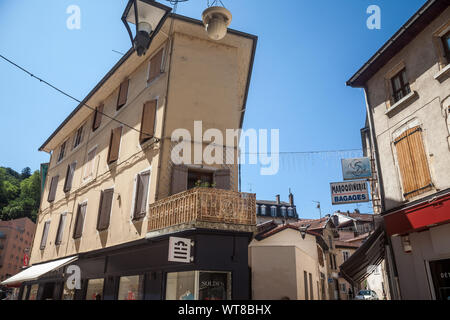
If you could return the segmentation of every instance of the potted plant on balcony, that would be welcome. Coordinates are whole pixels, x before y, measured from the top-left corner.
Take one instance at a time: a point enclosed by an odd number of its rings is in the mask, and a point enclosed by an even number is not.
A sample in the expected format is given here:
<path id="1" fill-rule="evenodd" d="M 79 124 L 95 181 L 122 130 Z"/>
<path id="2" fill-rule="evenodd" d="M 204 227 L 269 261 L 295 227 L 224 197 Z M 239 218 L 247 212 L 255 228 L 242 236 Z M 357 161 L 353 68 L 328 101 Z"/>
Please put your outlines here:
<path id="1" fill-rule="evenodd" d="M 203 182 L 201 180 L 197 180 L 196 184 L 195 182 L 195 187 L 206 188 L 215 188 L 216 186 L 216 184 L 215 183 Z"/>

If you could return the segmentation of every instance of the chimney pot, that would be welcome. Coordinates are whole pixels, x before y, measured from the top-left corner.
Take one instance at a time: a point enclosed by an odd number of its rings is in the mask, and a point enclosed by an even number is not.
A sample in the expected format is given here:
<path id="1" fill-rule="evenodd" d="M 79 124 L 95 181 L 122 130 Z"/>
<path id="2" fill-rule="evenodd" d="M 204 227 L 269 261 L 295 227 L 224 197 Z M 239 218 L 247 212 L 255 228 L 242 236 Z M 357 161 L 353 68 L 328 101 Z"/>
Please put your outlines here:
<path id="1" fill-rule="evenodd" d="M 280 201 L 280 195 L 276 195 L 276 200 L 277 204 L 278 204 L 282 203 Z"/>
<path id="2" fill-rule="evenodd" d="M 294 196 L 291 192 L 289 195 L 289 202 L 290 206 L 294 206 Z"/>

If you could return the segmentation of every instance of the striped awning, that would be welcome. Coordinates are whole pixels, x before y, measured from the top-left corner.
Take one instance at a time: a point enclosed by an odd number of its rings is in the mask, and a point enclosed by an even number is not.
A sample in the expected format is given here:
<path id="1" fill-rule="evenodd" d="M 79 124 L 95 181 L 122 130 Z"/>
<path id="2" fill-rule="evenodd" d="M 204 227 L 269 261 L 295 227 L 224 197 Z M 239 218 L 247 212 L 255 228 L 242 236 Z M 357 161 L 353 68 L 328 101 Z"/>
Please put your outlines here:
<path id="1" fill-rule="evenodd" d="M 359 249 L 354 252 L 340 267 L 341 274 L 349 283 L 358 284 L 364 280 L 374 271 L 374 267 L 379 265 L 385 257 L 385 233 L 383 227 L 379 226 L 373 234 L 369 236 Z"/>

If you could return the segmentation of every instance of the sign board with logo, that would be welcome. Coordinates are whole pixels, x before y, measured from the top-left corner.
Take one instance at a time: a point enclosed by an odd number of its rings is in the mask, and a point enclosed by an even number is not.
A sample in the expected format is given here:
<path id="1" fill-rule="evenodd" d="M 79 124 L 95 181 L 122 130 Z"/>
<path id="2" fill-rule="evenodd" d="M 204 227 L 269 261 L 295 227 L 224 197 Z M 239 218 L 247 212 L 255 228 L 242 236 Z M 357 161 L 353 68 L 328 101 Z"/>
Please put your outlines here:
<path id="1" fill-rule="evenodd" d="M 370 158 L 364 157 L 366 158 L 343 159 L 341 160 L 342 164 L 343 178 L 345 181 L 350 180 L 364 179 L 368 179 L 372 177 L 372 173 L 371 162 Z"/>
<path id="2" fill-rule="evenodd" d="M 369 198 L 368 187 L 367 182 L 363 181 L 347 181 L 349 182 L 332 183 L 330 184 L 332 200 L 332 205 L 349 204 L 353 203 L 370 202 Z"/>
<path id="3" fill-rule="evenodd" d="M 192 245 L 191 239 L 184 238 L 170 237 L 169 242 L 169 254 L 168 261 L 175 262 L 187 263 L 191 263 L 191 243 Z"/>

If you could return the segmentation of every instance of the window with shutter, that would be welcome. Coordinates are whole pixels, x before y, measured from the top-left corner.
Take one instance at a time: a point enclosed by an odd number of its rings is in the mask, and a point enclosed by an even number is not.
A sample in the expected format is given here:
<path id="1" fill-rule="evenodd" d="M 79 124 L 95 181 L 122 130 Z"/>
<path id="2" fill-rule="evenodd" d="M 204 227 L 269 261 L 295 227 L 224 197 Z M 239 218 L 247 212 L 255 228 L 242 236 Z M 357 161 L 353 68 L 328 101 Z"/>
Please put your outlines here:
<path id="1" fill-rule="evenodd" d="M 404 69 L 401 71 L 391 79 L 391 83 L 392 87 L 393 95 L 394 102 L 397 102 L 409 94 L 411 91 L 410 87 L 409 82 L 406 75 L 406 69 Z"/>
<path id="2" fill-rule="evenodd" d="M 57 162 L 59 163 L 64 158 L 66 146 L 67 141 L 66 141 L 61 145 L 60 150 L 60 151 Z"/>
<path id="3" fill-rule="evenodd" d="M 83 179 L 86 180 L 93 177 L 94 173 L 95 163 L 95 159 L 97 148 L 95 148 L 90 151 L 89 151 L 85 165 Z"/>
<path id="4" fill-rule="evenodd" d="M 84 126 L 81 126 L 77 131 L 75 135 L 74 140 L 73 149 L 80 145 L 83 140 L 84 130 Z"/>
<path id="5" fill-rule="evenodd" d="M 394 142 L 396 148 L 398 165 L 402 181 L 403 191 L 405 199 L 409 199 L 428 191 L 432 189 L 432 182 L 430 172 L 422 138 L 420 127 L 415 127 L 408 130 L 398 137 Z"/>
<path id="6" fill-rule="evenodd" d="M 46 221 L 44 227 L 42 236 L 41 241 L 40 248 L 41 250 L 45 249 L 46 244 L 49 230 L 50 225 L 50 221 Z"/>
<path id="7" fill-rule="evenodd" d="M 76 167 L 76 162 L 75 162 L 70 165 L 69 165 L 67 169 L 65 182 L 63 191 L 66 193 L 70 191 L 72 187 L 73 178 Z"/>
<path id="8" fill-rule="evenodd" d="M 129 80 L 128 79 L 123 82 L 122 82 L 120 86 L 118 99 L 116 111 L 123 107 L 126 103 L 127 101 L 129 84 Z"/>
<path id="9" fill-rule="evenodd" d="M 87 206 L 87 203 L 83 203 L 78 205 L 77 215 L 76 219 L 74 232 L 73 237 L 75 239 L 81 238 L 83 230 L 84 223 Z"/>
<path id="10" fill-rule="evenodd" d="M 133 219 L 137 219 L 141 218 L 146 215 L 147 209 L 147 205 L 148 191 L 150 179 L 150 171 L 142 173 L 137 176 L 136 187 L 136 193 L 134 213 Z"/>
<path id="11" fill-rule="evenodd" d="M 120 141 L 121 141 L 122 127 L 118 127 L 118 128 L 112 130 L 111 135 L 109 148 L 108 157 L 108 164 L 110 164 L 118 160 L 119 155 Z"/>
<path id="12" fill-rule="evenodd" d="M 172 168 L 171 195 L 176 194 L 185 191 L 188 189 L 188 169 L 186 166 L 182 165 L 176 165 Z"/>
<path id="13" fill-rule="evenodd" d="M 102 103 L 100 106 L 96 108 L 94 115 L 93 126 L 92 130 L 94 131 L 98 129 L 100 127 L 102 119 L 104 106 Z"/>
<path id="14" fill-rule="evenodd" d="M 153 100 L 145 103 L 143 109 L 141 124 L 140 142 L 141 144 L 149 140 L 154 137 L 154 133 L 156 124 L 156 118 L 157 100 Z"/>
<path id="15" fill-rule="evenodd" d="M 231 186 L 230 171 L 229 169 L 226 169 L 222 170 L 218 170 L 214 172 L 214 179 L 215 187 L 219 189 L 230 190 Z"/>
<path id="16" fill-rule="evenodd" d="M 152 82 L 154 80 L 161 74 L 162 70 L 162 65 L 164 54 L 164 49 L 161 49 L 158 53 L 153 56 L 150 61 L 150 66 L 149 70 L 148 83 Z"/>
<path id="17" fill-rule="evenodd" d="M 97 225 L 97 230 L 102 231 L 108 229 L 110 223 L 110 219 L 112 207 L 114 191 L 114 189 L 108 189 L 101 192 L 101 195 L 99 209 Z"/>
<path id="18" fill-rule="evenodd" d="M 65 225 L 65 222 L 67 214 L 65 213 L 64 213 L 60 215 L 60 218 L 57 233 L 55 241 L 55 245 L 59 245 L 62 243 L 62 239 Z"/>
<path id="19" fill-rule="evenodd" d="M 59 176 L 54 176 L 51 181 L 50 188 L 48 196 L 48 202 L 53 202 L 55 199 L 57 189 L 58 179 L 59 181 Z"/>

